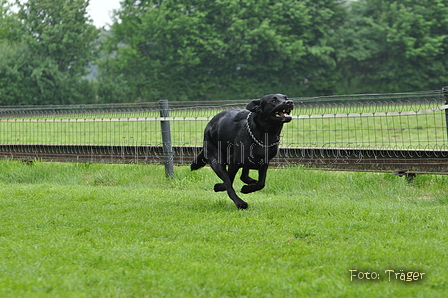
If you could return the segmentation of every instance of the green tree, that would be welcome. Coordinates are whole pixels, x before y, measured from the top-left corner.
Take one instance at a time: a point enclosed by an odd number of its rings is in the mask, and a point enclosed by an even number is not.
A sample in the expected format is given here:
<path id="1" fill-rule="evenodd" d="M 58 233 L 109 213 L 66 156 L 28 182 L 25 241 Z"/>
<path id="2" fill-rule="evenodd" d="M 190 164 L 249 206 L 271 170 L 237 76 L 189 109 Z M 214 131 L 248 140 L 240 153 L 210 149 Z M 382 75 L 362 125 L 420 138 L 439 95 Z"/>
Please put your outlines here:
<path id="1" fill-rule="evenodd" d="M 12 12 L 10 8 L 11 6 L 7 0 L 0 0 L 0 43 L 4 42 L 8 40 L 13 40 L 17 39 L 18 35 L 18 29 L 20 28 L 20 24 L 18 20 Z"/>
<path id="2" fill-rule="evenodd" d="M 426 0 L 422 1 L 412 0 L 401 1 L 381 0 L 361 0 L 352 2 L 349 7 L 349 15 L 344 27 L 339 31 L 338 48 L 338 67 L 342 83 L 338 93 L 357 92 L 395 92 L 437 89 L 445 85 L 448 72 L 447 56 L 448 52 L 447 34 L 448 30 L 448 3 L 444 0 Z"/>
<path id="3" fill-rule="evenodd" d="M 89 2 L 84 0 L 35 0 L 21 1 L 17 0 L 16 4 L 20 10 L 17 14 L 7 13 L 9 27 L 15 29 L 3 41 L 0 45 L 0 104 L 8 105 L 29 104 L 59 104 L 89 102 L 95 100 L 93 85 L 82 78 L 86 73 L 88 63 L 96 57 L 94 43 L 98 35 L 98 31 L 92 24 L 87 16 L 86 9 Z"/>
<path id="4" fill-rule="evenodd" d="M 127 0 L 122 2 L 122 9 L 116 13 L 111 36 L 105 46 L 109 58 L 103 61 L 101 67 L 100 96 L 113 94 L 113 82 L 128 86 L 116 101 L 168 99 L 189 100 L 203 99 L 252 98 L 268 93 L 280 92 L 298 95 L 331 93 L 335 83 L 334 69 L 336 65 L 333 47 L 328 43 L 329 37 L 343 20 L 344 9 L 340 1 L 324 0 L 312 1 L 283 0 L 279 1 L 259 0 L 218 0 L 214 1 L 200 0 L 144 1 Z"/>
<path id="5" fill-rule="evenodd" d="M 58 66 L 59 71 L 73 75 L 85 75 L 87 70 L 87 66 L 96 56 L 94 49 L 93 44 L 98 37 L 99 31 L 91 23 L 86 10 L 89 4 L 89 0 L 30 0 L 24 1 L 16 0 L 17 5 L 20 7 L 19 17 L 25 23 L 25 33 L 24 40 L 28 45 L 32 51 L 46 57 L 51 57 Z"/>

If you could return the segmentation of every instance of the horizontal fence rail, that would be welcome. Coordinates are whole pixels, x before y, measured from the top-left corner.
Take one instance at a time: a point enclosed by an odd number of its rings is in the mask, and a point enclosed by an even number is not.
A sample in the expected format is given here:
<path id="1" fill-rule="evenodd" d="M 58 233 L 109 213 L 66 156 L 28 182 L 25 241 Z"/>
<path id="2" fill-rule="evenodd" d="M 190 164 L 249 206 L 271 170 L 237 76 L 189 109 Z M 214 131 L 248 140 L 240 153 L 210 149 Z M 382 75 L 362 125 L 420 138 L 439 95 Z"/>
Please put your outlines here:
<path id="1" fill-rule="evenodd" d="M 448 173 L 448 142 L 447 121 L 448 117 L 447 90 L 423 92 L 301 98 L 294 98 L 293 120 L 284 126 L 279 152 L 271 166 L 303 165 L 307 167 L 340 170 L 385 171 L 401 174 L 414 173 Z M 124 163 L 167 163 L 166 150 L 172 150 L 170 159 L 177 164 L 189 164 L 202 145 L 204 127 L 216 113 L 226 109 L 243 109 L 250 100 L 223 102 L 169 103 L 168 114 L 163 117 L 158 103 L 148 103 L 101 105 L 0 107 L 0 157 L 26 160 L 37 159 L 59 161 Z M 161 137 L 161 123 L 170 124 L 171 148 L 164 147 L 169 142 Z"/>
<path id="2" fill-rule="evenodd" d="M 0 119 L 0 122 L 7 123 L 77 123 L 100 122 L 129 122 L 152 121 L 210 121 L 213 116 L 203 117 L 181 117 L 167 117 L 123 118 L 115 118 L 87 119 L 46 119 L 39 118 L 19 119 L 15 118 L 11 119 Z M 448 109 L 448 105 L 443 105 L 441 106 L 424 110 L 410 111 L 389 112 L 357 113 L 335 114 L 304 115 L 292 115 L 292 119 L 313 119 L 336 118 L 370 117 L 382 117 L 405 116 L 413 116 L 432 113 Z"/>

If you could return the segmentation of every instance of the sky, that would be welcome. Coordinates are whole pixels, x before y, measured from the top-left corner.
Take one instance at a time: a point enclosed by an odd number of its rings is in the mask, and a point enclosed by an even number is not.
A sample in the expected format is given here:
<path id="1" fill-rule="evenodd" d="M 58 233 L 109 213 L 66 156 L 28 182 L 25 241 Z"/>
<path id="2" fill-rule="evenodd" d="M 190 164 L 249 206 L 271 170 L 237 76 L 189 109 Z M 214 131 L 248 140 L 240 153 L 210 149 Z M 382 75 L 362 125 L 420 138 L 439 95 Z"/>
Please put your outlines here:
<path id="1" fill-rule="evenodd" d="M 113 9 L 117 9 L 120 8 L 120 0 L 90 0 L 90 4 L 87 8 L 87 11 L 91 17 L 93 21 L 93 23 L 96 27 L 100 27 L 112 24 L 111 16 Z M 9 3 L 14 3 L 14 0 L 8 0 Z"/>
<path id="2" fill-rule="evenodd" d="M 112 24 L 111 16 L 113 9 L 117 9 L 120 8 L 120 0 L 90 0 L 90 4 L 87 10 L 93 20 L 93 24 L 97 27 L 100 27 Z"/>

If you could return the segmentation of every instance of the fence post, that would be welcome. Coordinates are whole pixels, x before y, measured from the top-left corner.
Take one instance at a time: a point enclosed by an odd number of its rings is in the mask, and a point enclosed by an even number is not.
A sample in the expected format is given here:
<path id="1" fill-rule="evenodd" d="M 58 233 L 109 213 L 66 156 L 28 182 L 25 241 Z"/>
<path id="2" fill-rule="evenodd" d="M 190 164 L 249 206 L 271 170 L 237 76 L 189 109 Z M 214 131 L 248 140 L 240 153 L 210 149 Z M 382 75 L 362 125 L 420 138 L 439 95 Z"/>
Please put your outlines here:
<path id="1" fill-rule="evenodd" d="M 448 86 L 446 86 L 442 88 L 443 96 L 444 94 L 445 103 L 447 106 L 448 102 Z M 445 118 L 446 120 L 445 125 L 446 123 L 447 136 L 448 138 L 448 109 L 445 109 Z"/>
<path id="2" fill-rule="evenodd" d="M 165 169 L 166 177 L 171 178 L 175 177 L 174 176 L 173 151 L 172 148 L 170 128 L 170 121 L 166 121 L 162 120 L 161 123 L 162 140 L 163 144 L 163 149 L 165 164 Z M 160 117 L 169 117 L 169 111 L 168 100 L 159 100 L 160 110 Z"/>

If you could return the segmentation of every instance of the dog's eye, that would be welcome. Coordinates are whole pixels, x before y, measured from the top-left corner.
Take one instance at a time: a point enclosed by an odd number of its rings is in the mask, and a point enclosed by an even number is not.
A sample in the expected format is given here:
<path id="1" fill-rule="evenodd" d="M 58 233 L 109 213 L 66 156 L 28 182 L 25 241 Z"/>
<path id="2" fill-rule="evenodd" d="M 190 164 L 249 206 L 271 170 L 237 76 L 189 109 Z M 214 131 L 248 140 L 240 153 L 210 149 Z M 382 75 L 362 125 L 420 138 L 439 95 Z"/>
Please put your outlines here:
<path id="1" fill-rule="evenodd" d="M 275 103 L 279 101 L 278 100 L 277 97 L 274 97 L 272 101 L 273 102 Z"/>

